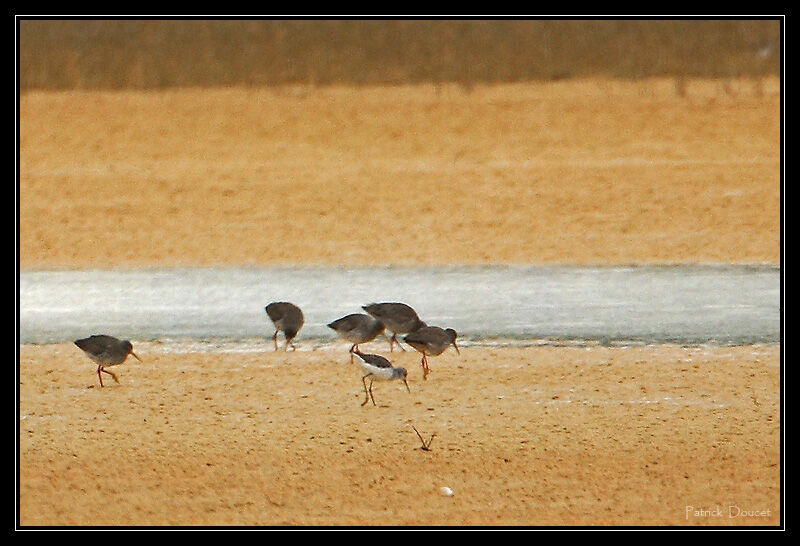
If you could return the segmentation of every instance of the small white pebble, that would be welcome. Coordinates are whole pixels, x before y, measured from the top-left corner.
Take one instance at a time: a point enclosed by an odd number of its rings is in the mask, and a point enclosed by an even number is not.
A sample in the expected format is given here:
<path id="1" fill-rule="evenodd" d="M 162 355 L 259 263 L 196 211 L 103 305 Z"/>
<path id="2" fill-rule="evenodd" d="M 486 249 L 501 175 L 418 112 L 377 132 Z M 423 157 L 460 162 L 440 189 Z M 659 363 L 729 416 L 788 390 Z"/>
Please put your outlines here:
<path id="1" fill-rule="evenodd" d="M 440 488 L 440 493 L 444 496 L 450 497 L 454 495 L 454 493 L 452 489 L 448 487 L 444 486 Z"/>

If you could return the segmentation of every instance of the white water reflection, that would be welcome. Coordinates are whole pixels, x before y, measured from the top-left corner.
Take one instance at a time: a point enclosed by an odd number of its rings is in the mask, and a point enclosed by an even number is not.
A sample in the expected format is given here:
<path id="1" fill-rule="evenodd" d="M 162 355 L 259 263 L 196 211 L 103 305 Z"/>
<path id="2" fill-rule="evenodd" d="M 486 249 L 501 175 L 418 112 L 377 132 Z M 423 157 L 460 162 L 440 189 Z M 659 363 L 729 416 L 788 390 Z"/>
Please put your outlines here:
<path id="1" fill-rule="evenodd" d="M 271 301 L 286 300 L 300 305 L 307 321 L 298 338 L 322 341 L 336 339 L 325 324 L 345 314 L 362 311 L 360 306 L 374 301 L 403 301 L 413 306 L 427 323 L 454 328 L 465 341 L 498 338 L 705 343 L 747 343 L 780 341 L 780 269 L 771 266 L 499 267 L 421 267 L 349 268 L 311 267 L 236 268 L 194 268 L 88 271 L 44 271 L 20 273 L 20 343 L 66 342 L 93 333 L 105 333 L 136 340 L 249 340 L 273 335 L 263 307 Z"/>

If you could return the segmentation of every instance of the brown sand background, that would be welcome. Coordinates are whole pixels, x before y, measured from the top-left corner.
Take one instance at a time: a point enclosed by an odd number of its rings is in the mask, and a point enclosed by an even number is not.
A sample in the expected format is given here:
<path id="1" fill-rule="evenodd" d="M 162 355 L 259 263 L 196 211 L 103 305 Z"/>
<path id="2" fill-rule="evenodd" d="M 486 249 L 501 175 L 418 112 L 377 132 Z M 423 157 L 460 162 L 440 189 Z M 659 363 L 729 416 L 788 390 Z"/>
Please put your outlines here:
<path id="1" fill-rule="evenodd" d="M 423 382 L 417 353 L 391 354 L 394 364 L 408 366 L 411 395 L 398 383 L 376 383 L 372 391 L 378 405 L 359 406 L 365 397 L 359 373 L 350 365 L 345 344 L 326 350 L 274 353 L 267 342 L 260 353 L 167 353 L 160 346 L 141 343 L 136 347 L 145 364 L 134 362 L 117 370 L 121 383 L 100 388 L 92 364 L 71 344 L 21 347 L 20 520 L 23 525 L 484 526 L 580 525 L 777 525 L 780 521 L 779 352 L 777 346 L 584 348 L 554 347 L 513 348 L 469 347 L 431 359 L 432 374 Z M 729 518 L 730 506 L 769 514 Z M 699 510 L 722 509 L 722 516 L 686 514 L 687 505 Z M 372 342 L 361 349 L 384 353 L 387 343 Z M 436 433 L 427 453 L 411 426 L 427 440 Z M 453 497 L 442 496 L 440 487 L 451 487 Z"/>
<path id="2" fill-rule="evenodd" d="M 222 88 L 151 91 L 30 91 L 20 99 L 19 263 L 21 269 L 301 264 L 461 264 L 780 263 L 780 101 L 778 80 L 740 81 L 649 79 L 637 81 L 584 80 L 531 84 L 456 86 Z M 376 384 L 377 407 L 360 405 L 364 390 L 343 345 L 291 353 L 218 351 L 175 353 L 166 345 L 133 342 L 145 363 L 132 362 L 119 369 L 121 383 L 99 387 L 93 365 L 72 345 L 20 346 L 19 517 L 20 525 L 777 525 L 780 521 L 780 347 L 470 347 L 432 359 L 433 374 L 423 383 L 416 352 L 390 355 L 410 370 L 411 395 L 399 384 Z M 411 425 L 435 438 L 429 452 L 422 451 Z M 686 506 L 709 511 L 721 506 L 723 516 L 687 516 Z M 730 505 L 769 516 L 727 517 Z M 441 486 L 453 488 L 452 498 L 440 495 Z"/>
<path id="3" fill-rule="evenodd" d="M 457 86 L 294 88 L 88 92 L 28 92 L 20 98 L 20 264 L 21 268 L 173 266 L 177 265 L 541 263 L 579 264 L 705 262 L 778 263 L 780 258 L 780 100 L 778 79 L 764 79 L 759 96 L 748 81 L 738 82 L 726 91 L 721 81 L 688 81 L 683 96 L 676 93 L 674 79 L 637 81 L 579 81 L 475 87 L 469 94 Z"/>

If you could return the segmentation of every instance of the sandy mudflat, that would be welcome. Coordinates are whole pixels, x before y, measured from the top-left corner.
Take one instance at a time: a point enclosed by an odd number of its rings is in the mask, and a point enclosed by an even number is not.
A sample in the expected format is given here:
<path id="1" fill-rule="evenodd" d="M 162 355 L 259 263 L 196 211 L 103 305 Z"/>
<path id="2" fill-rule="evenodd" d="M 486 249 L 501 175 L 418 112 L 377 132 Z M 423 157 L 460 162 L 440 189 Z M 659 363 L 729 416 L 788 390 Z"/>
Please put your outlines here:
<path id="1" fill-rule="evenodd" d="M 689 81 L 682 96 L 671 79 L 638 82 L 583 81 L 461 89 L 456 87 L 229 89 L 122 92 L 27 93 L 21 98 L 19 256 L 21 269 L 304 264 L 346 265 L 724 263 L 780 263 L 780 105 L 777 80 L 765 80 L 757 92 L 746 82 Z M 410 369 L 411 395 L 399 384 L 376 384 L 377 407 L 361 405 L 364 389 L 343 345 L 275 354 L 266 341 L 262 352 L 174 352 L 175 346 L 136 343 L 144 365 L 134 361 L 119 370 L 121 383 L 99 387 L 94 365 L 72 344 L 20 347 L 20 525 L 494 526 L 561 525 L 777 525 L 780 517 L 780 348 L 776 345 L 739 347 L 470 347 L 432 359 L 432 376 L 422 382 L 417 353 L 394 353 L 395 363 Z M 412 425 L 434 443 L 424 452 Z M 365 347 L 386 354 L 385 345 Z"/>
<path id="2" fill-rule="evenodd" d="M 765 80 L 759 95 L 748 82 L 738 82 L 726 92 L 721 81 L 689 81 L 682 97 L 671 79 L 634 82 L 586 81 L 475 87 L 470 93 L 454 86 L 281 89 L 192 89 L 155 92 L 33 92 L 22 95 L 20 107 L 20 264 L 22 268 L 205 265 L 334 264 L 350 265 L 515 263 L 522 264 L 693 263 L 778 263 L 780 256 L 780 101 L 778 80 Z"/>
<path id="3" fill-rule="evenodd" d="M 378 406 L 360 406 L 365 396 L 358 371 L 349 364 L 346 344 L 278 354 L 265 342 L 262 352 L 167 352 L 161 344 L 139 344 L 137 353 L 146 363 L 131 362 L 118 369 L 120 383 L 99 387 L 94 365 L 71 344 L 21 347 L 20 520 L 23 525 L 479 526 L 578 525 L 775 525 L 780 522 L 779 395 L 779 350 L 777 346 L 721 347 L 469 347 L 431 359 L 432 374 L 423 382 L 417 353 L 393 354 L 393 361 L 409 368 L 410 395 L 400 383 L 376 383 L 373 390 Z M 423 451 L 412 425 L 427 439 L 435 433 L 429 452 Z M 361 348 L 384 352 L 386 343 L 372 342 Z M 724 515 L 695 515 L 695 511 L 717 509 Z M 453 497 L 442 496 L 440 487 L 450 487 Z"/>

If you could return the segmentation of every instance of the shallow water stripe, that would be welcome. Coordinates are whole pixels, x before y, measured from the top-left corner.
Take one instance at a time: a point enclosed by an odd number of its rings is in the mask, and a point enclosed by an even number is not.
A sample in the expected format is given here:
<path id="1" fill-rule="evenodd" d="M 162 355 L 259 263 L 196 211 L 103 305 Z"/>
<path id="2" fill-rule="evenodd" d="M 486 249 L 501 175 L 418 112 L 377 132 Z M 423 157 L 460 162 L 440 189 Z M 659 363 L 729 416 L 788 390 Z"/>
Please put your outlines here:
<path id="1" fill-rule="evenodd" d="M 727 265 L 599 267 L 535 266 L 338 268 L 330 267 L 214 268 L 66 271 L 26 271 L 19 275 L 20 343 L 45 343 L 69 341 L 91 333 L 105 333 L 137 340 L 160 341 L 221 341 L 238 343 L 263 339 L 275 332 L 263 309 L 269 301 L 292 300 L 304 310 L 306 323 L 297 339 L 314 340 L 318 346 L 336 339 L 326 324 L 373 301 L 403 301 L 415 307 L 426 323 L 455 328 L 465 343 L 496 339 L 537 344 L 598 342 L 604 344 L 687 343 L 772 343 L 780 340 L 780 269 L 776 266 Z"/>

